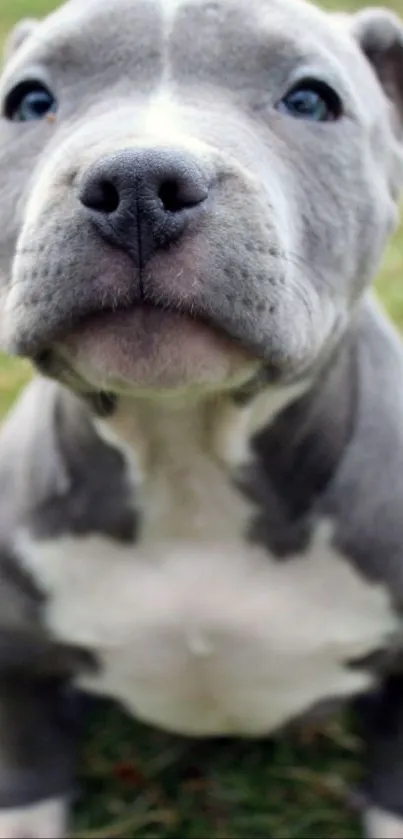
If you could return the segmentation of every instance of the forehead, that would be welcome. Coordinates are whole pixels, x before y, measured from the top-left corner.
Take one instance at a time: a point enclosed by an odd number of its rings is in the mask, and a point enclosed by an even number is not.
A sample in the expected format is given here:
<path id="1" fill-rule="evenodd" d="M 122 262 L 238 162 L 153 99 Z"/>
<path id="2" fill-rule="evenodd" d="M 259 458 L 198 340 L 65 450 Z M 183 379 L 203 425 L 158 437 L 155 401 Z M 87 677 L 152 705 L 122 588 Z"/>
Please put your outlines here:
<path id="1" fill-rule="evenodd" d="M 359 58 L 351 40 L 335 29 L 329 15 L 303 0 L 84 0 L 71 0 L 65 6 L 46 19 L 17 57 L 18 62 L 31 61 L 44 63 L 52 69 L 64 69 L 71 79 L 75 72 L 78 78 L 94 76 L 105 78 L 143 77 L 154 82 L 160 77 L 182 84 L 218 82 L 236 88 L 247 76 L 251 85 L 261 83 L 262 71 L 267 74 L 268 85 L 271 73 L 285 80 L 297 63 L 303 64 L 314 71 L 327 67 L 332 81 L 332 74 L 341 71 L 348 76 Z"/>

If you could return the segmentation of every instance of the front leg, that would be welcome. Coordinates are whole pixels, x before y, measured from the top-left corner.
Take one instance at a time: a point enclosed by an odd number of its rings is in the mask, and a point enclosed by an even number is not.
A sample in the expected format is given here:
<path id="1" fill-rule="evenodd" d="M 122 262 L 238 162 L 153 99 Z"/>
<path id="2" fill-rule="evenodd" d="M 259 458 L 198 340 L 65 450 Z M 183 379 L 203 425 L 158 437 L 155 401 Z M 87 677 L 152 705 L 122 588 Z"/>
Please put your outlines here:
<path id="1" fill-rule="evenodd" d="M 0 677 L 0 839 L 59 839 L 66 835 L 68 806 L 74 780 L 77 734 L 77 728 L 69 693 L 59 681 L 51 680 L 42 681 L 13 675 L 12 677 Z"/>
<path id="2" fill-rule="evenodd" d="M 367 839 L 403 839 L 403 675 L 389 677 L 385 682 L 381 691 L 368 704 L 365 715 L 367 754 L 367 775 L 364 788 L 364 798 L 366 805 L 364 816 L 364 829 Z"/>

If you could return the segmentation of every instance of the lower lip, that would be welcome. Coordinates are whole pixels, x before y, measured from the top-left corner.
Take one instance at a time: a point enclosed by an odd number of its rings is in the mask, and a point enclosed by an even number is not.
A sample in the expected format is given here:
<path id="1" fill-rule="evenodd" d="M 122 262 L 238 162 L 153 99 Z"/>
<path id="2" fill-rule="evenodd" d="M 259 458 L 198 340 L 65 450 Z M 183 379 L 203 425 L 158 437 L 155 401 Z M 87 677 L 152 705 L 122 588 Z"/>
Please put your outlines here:
<path id="1" fill-rule="evenodd" d="M 77 372 L 93 385 L 102 389 L 106 386 L 121 389 L 134 386 L 140 388 L 171 388 L 180 386 L 216 384 L 235 376 L 242 376 L 241 369 L 249 372 L 253 361 L 250 356 L 226 335 L 200 321 L 179 313 L 146 306 L 140 306 L 130 310 L 93 314 L 58 343 L 59 352 L 66 356 Z"/>

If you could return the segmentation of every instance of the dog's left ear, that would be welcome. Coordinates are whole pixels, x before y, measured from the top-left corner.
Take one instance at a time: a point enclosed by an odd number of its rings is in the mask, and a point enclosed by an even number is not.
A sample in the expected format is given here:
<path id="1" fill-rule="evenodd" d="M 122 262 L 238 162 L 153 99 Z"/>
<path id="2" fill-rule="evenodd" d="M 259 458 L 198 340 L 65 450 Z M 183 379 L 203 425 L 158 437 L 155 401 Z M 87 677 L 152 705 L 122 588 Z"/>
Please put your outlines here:
<path id="1" fill-rule="evenodd" d="M 368 8 L 361 11 L 351 17 L 352 34 L 358 42 L 364 54 L 372 66 L 393 108 L 393 120 L 395 129 L 403 141 L 403 21 L 391 11 L 383 8 Z"/>

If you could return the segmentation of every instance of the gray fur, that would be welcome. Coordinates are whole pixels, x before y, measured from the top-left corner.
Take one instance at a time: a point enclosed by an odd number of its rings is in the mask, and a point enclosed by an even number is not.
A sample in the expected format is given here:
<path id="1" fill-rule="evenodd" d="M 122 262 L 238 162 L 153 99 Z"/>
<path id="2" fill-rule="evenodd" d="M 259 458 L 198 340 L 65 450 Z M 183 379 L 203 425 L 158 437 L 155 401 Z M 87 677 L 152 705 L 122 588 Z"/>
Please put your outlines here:
<path id="1" fill-rule="evenodd" d="M 178 581 L 193 591 L 181 553 L 208 572 L 211 553 L 220 565 L 233 550 L 233 597 L 241 597 L 237 626 L 219 576 L 198 585 L 208 627 L 186 640 L 195 659 L 224 651 L 232 632 L 242 652 L 255 636 L 242 595 L 243 558 L 263 576 L 286 585 L 311 562 L 319 577 L 324 567 L 314 563 L 324 521 L 332 529 L 323 560 L 329 580 L 350 580 L 351 590 L 340 590 L 340 619 L 354 639 L 329 636 L 327 669 L 341 680 L 298 706 L 296 717 L 335 702 L 368 688 L 377 694 L 383 715 L 393 706 L 398 731 L 402 637 L 403 353 L 401 342 L 368 291 L 398 219 L 398 203 L 403 184 L 403 24 L 390 12 L 369 9 L 355 16 L 331 16 L 299 0 L 115 0 L 72 0 L 42 23 L 25 22 L 9 37 L 0 89 L 2 101 L 23 81 L 34 76 L 54 92 L 60 108 L 55 117 L 23 124 L 0 118 L 0 338 L 6 350 L 31 358 L 40 372 L 5 421 L 0 441 L 0 805 L 7 809 L 68 792 L 72 764 L 63 739 L 70 728 L 49 709 L 64 704 L 66 682 L 111 694 L 156 724 L 183 722 L 172 698 L 182 680 L 168 673 L 167 716 L 161 720 L 157 686 L 166 656 L 181 662 L 177 640 L 183 608 Z M 378 718 L 367 726 L 374 756 L 368 786 L 369 808 L 403 816 L 401 785 L 403 753 L 399 737 L 388 764 L 384 728 Z M 275 107 L 299 78 L 327 81 L 341 95 L 344 116 L 333 123 L 295 122 Z M 88 200 L 102 173 L 119 186 L 119 207 L 106 218 Z M 225 731 L 265 732 L 250 687 L 256 719 L 246 719 L 230 700 Z M 161 210 L 160 191 L 176 179 L 188 199 L 180 217 Z M 365 628 L 365 598 L 374 610 L 374 637 L 355 640 L 353 593 L 360 590 L 356 606 Z M 151 603 L 138 599 L 139 625 L 124 588 L 150 578 L 156 577 Z M 183 728 L 217 731 L 215 717 L 195 721 L 185 703 Z M 126 696 L 132 659 L 140 672 L 140 693 Z M 227 622 L 217 630 L 214 597 L 216 580 Z M 128 649 L 121 622 L 127 614 L 134 624 L 136 642 Z M 50 824 L 32 825 L 26 809 L 26 833 L 44 839 Z M 123 683 L 113 688 L 119 644 L 123 657 Z M 207 698 L 219 696 L 219 681 L 204 685 Z M 141 691 L 151 672 L 150 706 Z M 36 728 L 38 739 L 27 748 L 26 733 Z M 233 651 L 230 643 L 227 672 L 231 686 Z M 112 585 L 101 602 L 103 575 Z M 318 657 L 306 655 L 315 673 Z M 41 755 L 41 741 L 54 744 Z M 265 419 L 254 423 L 261 405 Z M 19 812 L 13 830 L 22 830 Z"/>

